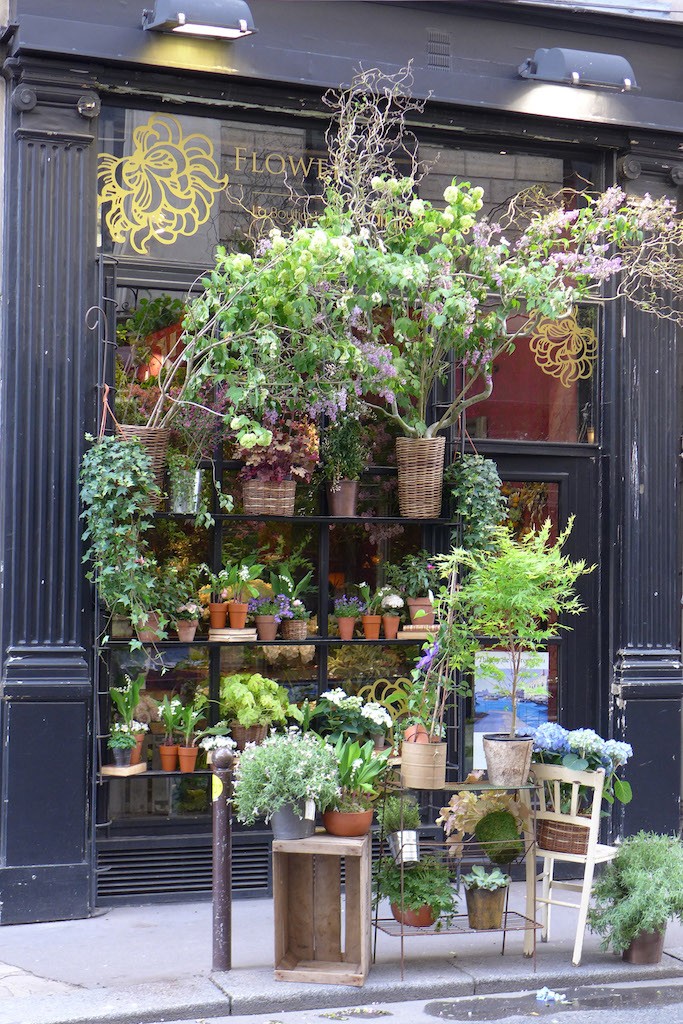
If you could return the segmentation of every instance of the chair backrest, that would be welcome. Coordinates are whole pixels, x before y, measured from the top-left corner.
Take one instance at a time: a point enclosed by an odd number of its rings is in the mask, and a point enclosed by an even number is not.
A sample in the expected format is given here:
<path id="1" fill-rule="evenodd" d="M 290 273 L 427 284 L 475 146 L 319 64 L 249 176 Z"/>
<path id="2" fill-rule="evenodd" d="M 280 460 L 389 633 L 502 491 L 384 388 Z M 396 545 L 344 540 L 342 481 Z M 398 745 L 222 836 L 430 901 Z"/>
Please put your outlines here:
<path id="1" fill-rule="evenodd" d="M 576 771 L 555 765 L 531 764 L 531 774 L 538 783 L 538 809 L 536 813 L 537 820 L 558 822 L 579 826 L 590 830 L 589 842 L 596 842 L 599 829 L 602 797 L 605 777 L 604 769 L 593 771 Z"/>

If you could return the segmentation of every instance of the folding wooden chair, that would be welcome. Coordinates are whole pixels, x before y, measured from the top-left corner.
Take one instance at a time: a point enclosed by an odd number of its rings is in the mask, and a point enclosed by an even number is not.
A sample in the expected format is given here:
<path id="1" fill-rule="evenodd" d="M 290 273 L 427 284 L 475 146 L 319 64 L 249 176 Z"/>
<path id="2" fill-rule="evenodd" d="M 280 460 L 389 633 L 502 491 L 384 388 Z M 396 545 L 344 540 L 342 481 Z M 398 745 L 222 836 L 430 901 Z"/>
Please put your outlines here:
<path id="1" fill-rule="evenodd" d="M 538 785 L 539 806 L 536 815 L 537 856 L 543 858 L 543 869 L 536 879 L 542 883 L 542 895 L 536 898 L 541 907 L 541 941 L 547 941 L 550 933 L 551 906 L 569 907 L 579 912 L 572 961 L 577 967 L 580 962 L 595 865 L 613 860 L 617 852 L 616 847 L 599 844 L 598 839 L 605 772 L 601 769 L 597 771 L 575 771 L 553 765 L 532 764 L 532 774 Z M 554 879 L 554 862 L 570 863 L 583 867 L 583 880 L 559 881 Z M 555 889 L 581 893 L 579 903 L 555 898 Z"/>

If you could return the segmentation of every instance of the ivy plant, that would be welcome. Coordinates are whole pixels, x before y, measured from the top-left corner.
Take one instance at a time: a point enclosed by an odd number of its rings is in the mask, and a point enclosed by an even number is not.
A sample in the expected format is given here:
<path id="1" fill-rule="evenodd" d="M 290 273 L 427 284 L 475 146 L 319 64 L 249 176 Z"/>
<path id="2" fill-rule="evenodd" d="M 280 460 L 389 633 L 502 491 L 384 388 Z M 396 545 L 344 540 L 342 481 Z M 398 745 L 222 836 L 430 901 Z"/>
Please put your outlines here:
<path id="1" fill-rule="evenodd" d="M 467 550 L 491 549 L 493 545 L 493 530 L 505 519 L 506 503 L 501 491 L 502 483 L 495 464 L 492 460 L 475 453 L 459 455 L 444 471 L 444 480 L 450 491 L 454 515 L 459 518 L 462 534 L 459 544 Z"/>

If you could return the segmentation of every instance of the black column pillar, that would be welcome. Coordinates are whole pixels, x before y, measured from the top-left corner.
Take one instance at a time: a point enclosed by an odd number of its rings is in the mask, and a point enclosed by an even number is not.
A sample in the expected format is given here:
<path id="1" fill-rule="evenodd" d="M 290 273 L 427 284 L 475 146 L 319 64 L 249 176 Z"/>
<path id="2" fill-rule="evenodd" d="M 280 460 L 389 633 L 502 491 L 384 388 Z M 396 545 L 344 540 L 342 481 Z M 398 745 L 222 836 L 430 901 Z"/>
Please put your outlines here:
<path id="1" fill-rule="evenodd" d="M 13 60 L 5 68 L 8 95 L 3 282 L 5 321 L 0 337 L 0 510 L 3 573 L 0 610 L 2 727 L 0 830 L 0 923 L 74 918 L 90 913 L 93 872 L 91 810 L 92 684 L 89 599 L 83 584 L 77 475 L 85 430 L 93 426 L 96 357 L 93 340 L 83 325 L 86 309 L 95 301 L 96 197 L 95 120 L 99 102 L 80 77 Z"/>
<path id="2" fill-rule="evenodd" d="M 616 344 L 616 400 L 614 412 L 612 492 L 616 500 L 612 534 L 613 575 L 612 606 L 614 669 L 612 690 L 615 736 L 631 743 L 635 753 L 626 773 L 634 789 L 634 801 L 626 808 L 622 824 L 628 835 L 641 828 L 665 832 L 678 831 L 680 821 L 681 763 L 681 611 L 679 522 L 679 488 L 681 424 L 678 329 L 672 322 L 644 313 L 626 302 Z M 623 184 L 629 193 L 675 197 L 683 168 L 671 155 L 645 148 L 619 162 Z"/>

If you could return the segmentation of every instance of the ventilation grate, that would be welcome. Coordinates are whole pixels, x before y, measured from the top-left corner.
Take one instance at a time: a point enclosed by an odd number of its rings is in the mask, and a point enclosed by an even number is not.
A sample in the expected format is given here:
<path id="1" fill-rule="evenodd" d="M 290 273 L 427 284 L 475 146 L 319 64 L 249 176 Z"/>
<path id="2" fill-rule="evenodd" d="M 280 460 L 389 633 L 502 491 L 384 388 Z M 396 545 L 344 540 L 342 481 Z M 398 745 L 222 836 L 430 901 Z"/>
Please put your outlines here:
<path id="1" fill-rule="evenodd" d="M 428 30 L 427 47 L 427 62 L 429 67 L 438 70 L 451 71 L 451 41 L 450 34 L 433 30 Z"/>
<path id="2" fill-rule="evenodd" d="M 167 901 L 174 898 L 210 896 L 212 885 L 212 853 L 210 839 L 195 846 L 182 843 L 172 845 L 162 844 L 104 846 L 98 851 L 97 866 L 97 900 L 99 904 L 144 898 L 148 901 Z M 269 895 L 271 890 L 270 861 L 270 843 L 263 841 L 233 847 L 233 895 Z"/>

